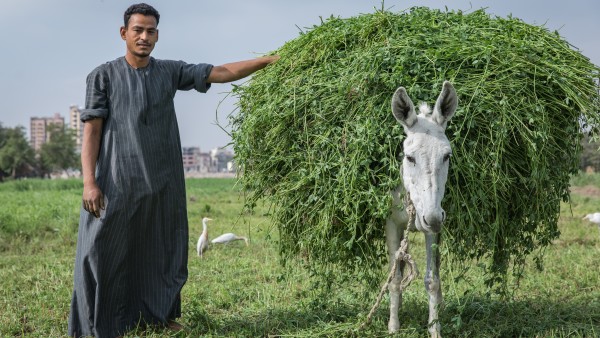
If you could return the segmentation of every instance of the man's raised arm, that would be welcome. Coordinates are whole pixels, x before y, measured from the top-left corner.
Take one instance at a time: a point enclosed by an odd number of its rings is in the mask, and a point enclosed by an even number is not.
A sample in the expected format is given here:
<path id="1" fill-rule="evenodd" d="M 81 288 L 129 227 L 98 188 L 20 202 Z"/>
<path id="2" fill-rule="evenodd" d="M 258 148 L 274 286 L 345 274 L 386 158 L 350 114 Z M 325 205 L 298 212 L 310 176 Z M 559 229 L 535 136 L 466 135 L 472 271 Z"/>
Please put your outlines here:
<path id="1" fill-rule="evenodd" d="M 277 54 L 273 56 L 267 56 L 254 59 L 230 63 L 213 67 L 207 81 L 209 83 L 223 83 L 232 82 L 244 78 L 274 62 L 280 58 Z"/>

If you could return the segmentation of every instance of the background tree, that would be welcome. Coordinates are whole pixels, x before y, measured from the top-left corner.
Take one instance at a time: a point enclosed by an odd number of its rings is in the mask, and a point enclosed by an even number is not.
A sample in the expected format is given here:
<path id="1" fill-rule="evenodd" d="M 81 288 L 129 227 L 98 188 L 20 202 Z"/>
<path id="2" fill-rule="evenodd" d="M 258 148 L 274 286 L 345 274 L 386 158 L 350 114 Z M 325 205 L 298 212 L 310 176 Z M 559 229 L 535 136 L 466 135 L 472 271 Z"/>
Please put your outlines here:
<path id="1" fill-rule="evenodd" d="M 582 146 L 583 148 L 581 158 L 581 164 L 580 169 L 584 171 L 588 170 L 588 168 L 592 168 L 596 172 L 600 171 L 600 141 L 592 141 L 589 136 L 585 136 L 582 141 Z"/>
<path id="2" fill-rule="evenodd" d="M 40 168 L 43 173 L 48 173 L 54 171 L 65 171 L 71 168 L 78 168 L 79 166 L 78 156 L 75 150 L 76 145 L 74 135 L 72 130 L 59 125 L 51 124 L 47 128 L 47 132 L 49 135 L 49 140 L 41 146 L 40 152 L 39 165 Z"/>
<path id="3" fill-rule="evenodd" d="M 0 176 L 7 174 L 14 178 L 31 175 L 34 170 L 34 162 L 35 164 L 34 152 L 27 140 L 24 127 L 20 126 L 13 128 L 5 128 L 0 125 L 0 172 L 1 170 Z"/>

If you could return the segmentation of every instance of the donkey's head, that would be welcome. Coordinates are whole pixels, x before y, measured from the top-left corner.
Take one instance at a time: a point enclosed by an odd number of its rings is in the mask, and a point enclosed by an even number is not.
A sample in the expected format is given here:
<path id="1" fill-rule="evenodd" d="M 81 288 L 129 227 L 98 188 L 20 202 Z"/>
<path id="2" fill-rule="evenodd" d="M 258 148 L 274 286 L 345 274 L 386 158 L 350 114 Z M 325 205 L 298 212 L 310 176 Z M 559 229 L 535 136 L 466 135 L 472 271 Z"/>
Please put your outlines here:
<path id="1" fill-rule="evenodd" d="M 453 115 L 457 107 L 457 97 L 455 89 L 449 82 L 445 81 L 441 92 L 435 104 L 433 113 L 427 104 L 422 104 L 419 108 L 420 114 L 416 114 L 414 106 L 404 87 L 398 88 L 392 97 L 392 111 L 395 118 L 403 125 L 406 136 L 403 146 L 404 152 L 404 158 L 402 164 L 402 177 L 405 190 L 409 193 L 416 211 L 415 225 L 419 231 L 430 233 L 439 233 L 446 215 L 441 205 L 447 179 L 451 149 L 450 144 L 445 134 L 446 125 Z"/>

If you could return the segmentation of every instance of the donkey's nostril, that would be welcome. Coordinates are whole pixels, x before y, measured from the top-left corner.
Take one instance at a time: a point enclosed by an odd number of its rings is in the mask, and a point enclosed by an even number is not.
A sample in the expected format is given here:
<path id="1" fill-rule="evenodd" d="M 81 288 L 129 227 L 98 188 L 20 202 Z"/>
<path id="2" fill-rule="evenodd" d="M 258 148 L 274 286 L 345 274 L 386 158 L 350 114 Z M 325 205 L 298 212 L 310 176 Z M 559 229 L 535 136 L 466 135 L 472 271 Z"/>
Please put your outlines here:
<path id="1" fill-rule="evenodd" d="M 429 225 L 424 215 L 423 214 L 422 218 L 425 225 L 429 226 Z"/>
<path id="2" fill-rule="evenodd" d="M 445 211 L 442 211 L 442 222 L 444 222 L 446 218 L 446 216 Z"/>

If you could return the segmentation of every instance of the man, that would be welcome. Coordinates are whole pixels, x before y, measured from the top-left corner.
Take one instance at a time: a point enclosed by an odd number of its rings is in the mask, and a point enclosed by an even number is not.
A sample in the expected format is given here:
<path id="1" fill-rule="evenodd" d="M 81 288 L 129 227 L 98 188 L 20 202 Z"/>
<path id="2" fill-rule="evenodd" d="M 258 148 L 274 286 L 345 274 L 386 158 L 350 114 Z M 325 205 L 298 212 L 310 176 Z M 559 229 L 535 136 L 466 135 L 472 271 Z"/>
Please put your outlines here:
<path id="1" fill-rule="evenodd" d="M 174 108 L 173 98 L 177 90 L 195 90 L 206 93 L 212 83 L 225 83 L 243 78 L 277 60 L 278 55 L 215 66 L 204 64 L 191 65 L 180 61 L 156 60 L 150 56 L 159 35 L 158 27 L 159 13 L 148 4 L 136 4 L 126 10 L 120 33 L 126 44 L 125 56 L 97 67 L 87 77 L 86 107 L 80 112 L 84 126 L 81 158 L 84 185 L 74 272 L 74 288 L 69 319 L 69 336 L 116 337 L 141 324 L 162 325 L 174 329 L 182 328 L 174 320 L 181 315 L 180 291 L 187 279 L 188 227 L 185 190 L 179 134 Z"/>

